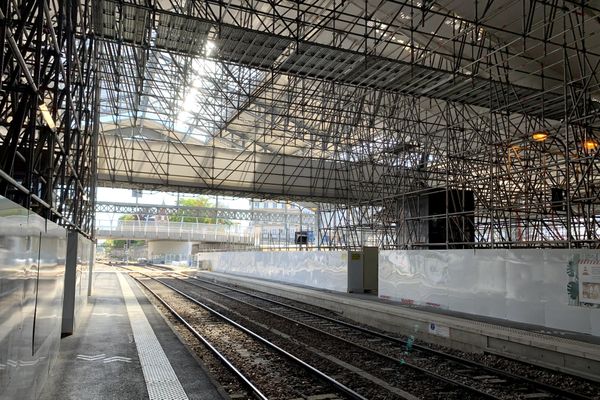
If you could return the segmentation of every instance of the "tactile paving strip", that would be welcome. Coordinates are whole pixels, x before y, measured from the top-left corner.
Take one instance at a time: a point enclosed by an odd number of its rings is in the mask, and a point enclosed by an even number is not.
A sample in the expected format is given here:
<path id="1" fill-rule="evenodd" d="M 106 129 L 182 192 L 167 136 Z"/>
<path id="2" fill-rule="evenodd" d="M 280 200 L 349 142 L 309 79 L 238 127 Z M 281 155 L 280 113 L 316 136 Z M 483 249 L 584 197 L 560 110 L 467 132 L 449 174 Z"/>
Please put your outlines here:
<path id="1" fill-rule="evenodd" d="M 121 273 L 118 273 L 118 276 L 138 353 L 150 400 L 189 400 L 153 330 L 135 296 L 130 286 Z"/>

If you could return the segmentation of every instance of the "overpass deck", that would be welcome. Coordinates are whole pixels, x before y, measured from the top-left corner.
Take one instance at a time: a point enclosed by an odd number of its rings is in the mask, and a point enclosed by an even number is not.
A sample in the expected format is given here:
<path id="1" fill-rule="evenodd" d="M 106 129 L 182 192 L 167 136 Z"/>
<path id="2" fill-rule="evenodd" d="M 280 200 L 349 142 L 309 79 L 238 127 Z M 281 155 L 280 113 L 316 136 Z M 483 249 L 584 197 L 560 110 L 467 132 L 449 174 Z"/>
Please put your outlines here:
<path id="1" fill-rule="evenodd" d="M 240 243 L 249 244 L 254 243 L 255 237 L 254 230 L 250 227 L 246 227 L 237 225 L 215 224 L 163 221 L 119 221 L 115 224 L 103 224 L 98 226 L 96 230 L 96 237 L 102 239 L 121 239 L 144 240 L 169 240 L 194 241 L 224 243 Z"/>

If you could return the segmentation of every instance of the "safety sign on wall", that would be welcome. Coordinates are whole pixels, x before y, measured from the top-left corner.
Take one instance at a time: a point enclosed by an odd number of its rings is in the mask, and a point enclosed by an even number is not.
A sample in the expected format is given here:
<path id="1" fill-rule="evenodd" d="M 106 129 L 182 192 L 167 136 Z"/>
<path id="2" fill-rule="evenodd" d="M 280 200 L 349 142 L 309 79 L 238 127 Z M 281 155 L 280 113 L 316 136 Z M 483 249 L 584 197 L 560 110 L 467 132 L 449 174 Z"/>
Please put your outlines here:
<path id="1" fill-rule="evenodd" d="M 450 331 L 449 327 L 435 323 L 436 322 L 430 322 L 428 328 L 428 332 L 431 334 L 448 338 L 450 337 Z"/>

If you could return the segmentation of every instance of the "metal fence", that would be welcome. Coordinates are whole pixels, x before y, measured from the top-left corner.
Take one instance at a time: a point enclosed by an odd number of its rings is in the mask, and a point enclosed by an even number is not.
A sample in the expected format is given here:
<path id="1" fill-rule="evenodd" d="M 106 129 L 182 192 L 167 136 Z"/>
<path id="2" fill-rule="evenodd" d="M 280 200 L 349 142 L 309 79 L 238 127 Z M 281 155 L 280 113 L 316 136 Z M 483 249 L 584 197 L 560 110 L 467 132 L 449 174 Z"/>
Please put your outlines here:
<path id="1" fill-rule="evenodd" d="M 251 227 L 236 225 L 214 224 L 162 221 L 107 221 L 98 224 L 96 230 L 96 237 L 106 239 L 164 240 L 199 241 L 203 242 L 224 243 L 233 243 L 254 244 L 256 240 L 254 229 Z"/>

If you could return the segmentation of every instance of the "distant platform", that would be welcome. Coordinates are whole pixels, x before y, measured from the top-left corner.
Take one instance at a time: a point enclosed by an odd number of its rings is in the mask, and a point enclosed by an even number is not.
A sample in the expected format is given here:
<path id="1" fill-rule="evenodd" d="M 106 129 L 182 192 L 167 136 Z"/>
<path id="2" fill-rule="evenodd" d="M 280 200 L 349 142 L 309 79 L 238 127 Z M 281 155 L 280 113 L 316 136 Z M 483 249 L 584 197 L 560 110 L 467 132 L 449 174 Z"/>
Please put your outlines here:
<path id="1" fill-rule="evenodd" d="M 223 389 L 218 386 L 185 347 L 132 279 L 125 273 L 114 267 L 98 265 L 94 279 L 94 293 L 89 299 L 75 333 L 61 340 L 58 359 L 51 372 L 42 394 L 41 400 L 68 399 L 167 399 L 178 400 L 193 399 L 214 400 L 228 398 Z"/>

